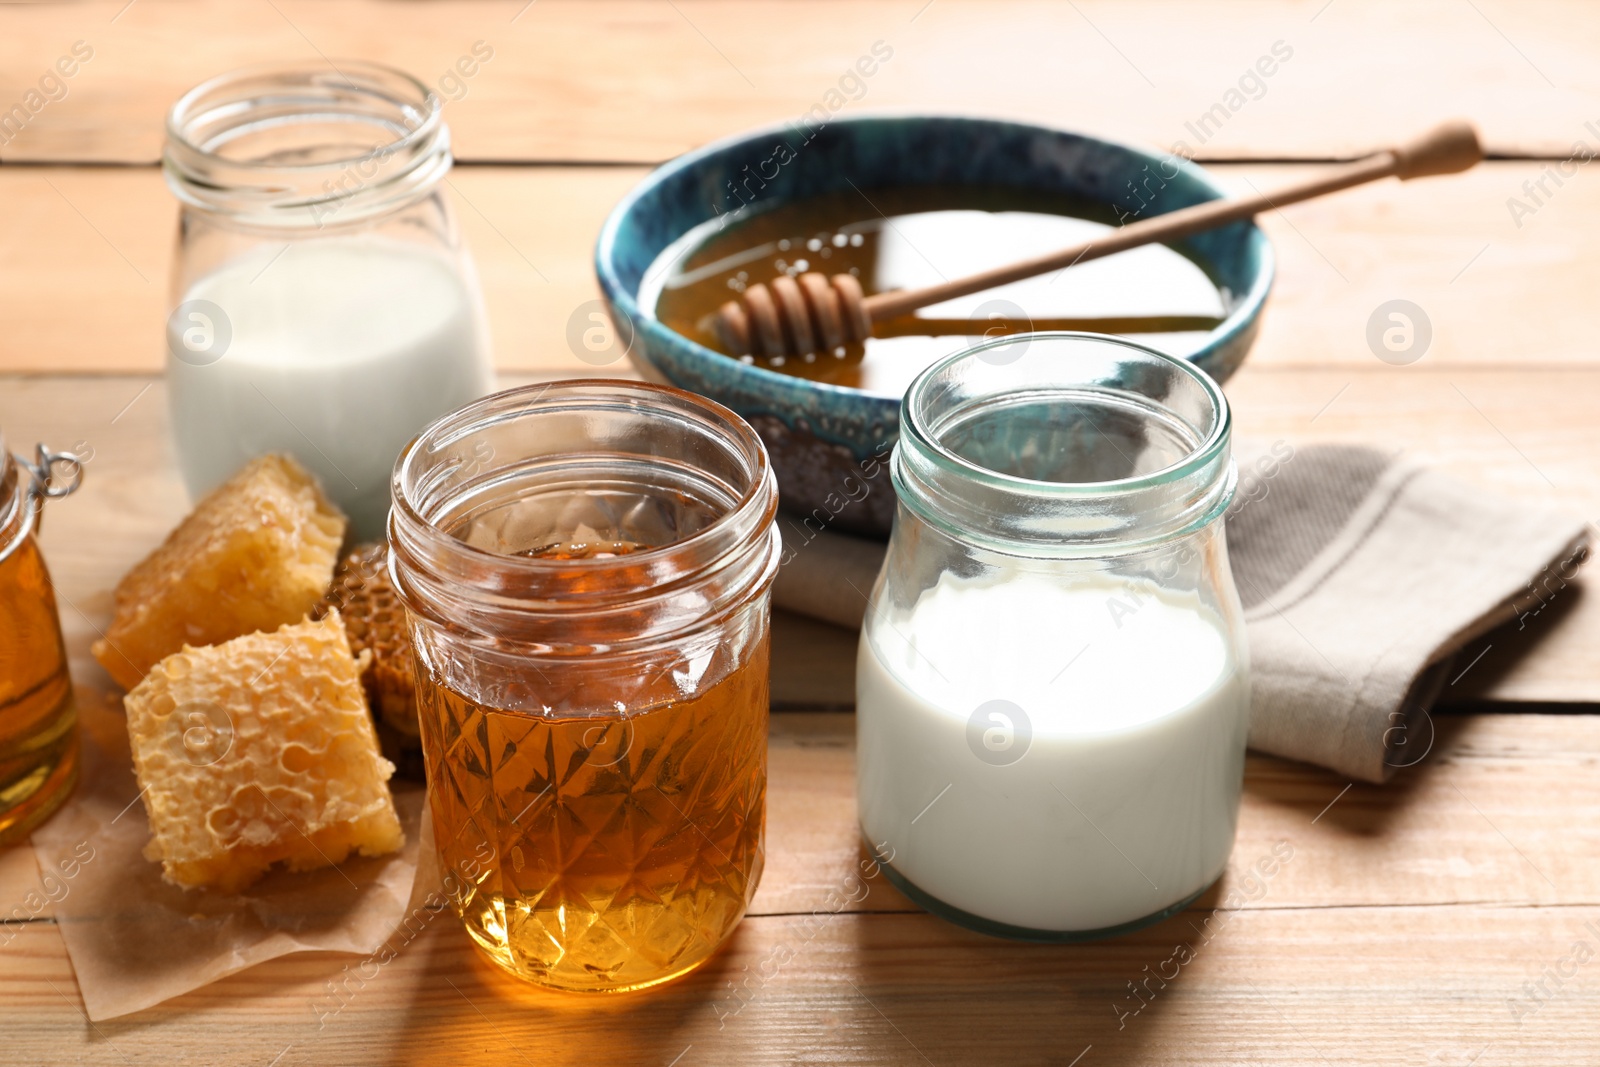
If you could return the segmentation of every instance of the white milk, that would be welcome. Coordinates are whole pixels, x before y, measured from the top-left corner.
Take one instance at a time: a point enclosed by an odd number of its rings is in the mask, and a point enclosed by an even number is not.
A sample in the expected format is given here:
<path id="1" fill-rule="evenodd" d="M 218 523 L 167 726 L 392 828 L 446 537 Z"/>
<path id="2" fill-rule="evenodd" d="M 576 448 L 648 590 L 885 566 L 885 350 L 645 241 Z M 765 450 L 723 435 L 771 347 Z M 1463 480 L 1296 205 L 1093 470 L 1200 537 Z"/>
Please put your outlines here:
<path id="1" fill-rule="evenodd" d="M 924 592 L 907 620 L 876 624 L 861 644 L 857 667 L 858 792 L 862 830 L 870 842 L 892 852 L 892 867 L 926 894 L 974 916 L 1036 931 L 1097 931 L 1151 916 L 1198 893 L 1222 872 L 1231 849 L 1240 794 L 1248 710 L 1247 674 L 1230 653 L 1220 619 L 1197 599 L 1101 577 L 1075 580 L 1011 571 L 977 581 L 944 574 L 936 587 Z M 1015 722 L 973 713 L 992 699 L 1012 702 L 1027 719 L 990 705 Z"/>
<path id="2" fill-rule="evenodd" d="M 381 535 L 389 501 L 389 478 L 397 455 L 410 438 L 436 418 L 492 390 L 486 336 L 475 300 L 453 261 L 426 247 L 378 237 L 351 237 L 266 245 L 194 281 L 182 300 L 206 300 L 223 310 L 231 336 L 220 358 L 204 366 L 204 352 L 191 361 L 168 357 L 168 377 L 179 460 L 192 497 L 216 487 L 254 455 L 287 450 L 315 473 L 364 539 Z M 181 338 L 168 338 L 172 351 L 184 352 Z"/>

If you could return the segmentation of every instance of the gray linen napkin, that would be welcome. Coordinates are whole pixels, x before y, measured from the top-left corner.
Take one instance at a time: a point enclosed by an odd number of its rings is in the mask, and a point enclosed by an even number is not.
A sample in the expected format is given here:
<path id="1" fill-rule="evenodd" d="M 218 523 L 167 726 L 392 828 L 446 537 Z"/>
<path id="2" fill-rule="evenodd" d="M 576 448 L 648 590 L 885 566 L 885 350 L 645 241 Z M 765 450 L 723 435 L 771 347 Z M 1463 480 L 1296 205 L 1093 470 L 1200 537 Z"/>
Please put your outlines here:
<path id="1" fill-rule="evenodd" d="M 1367 447 L 1325 444 L 1296 447 L 1281 441 L 1269 446 L 1239 445 L 1240 489 L 1226 519 L 1230 561 L 1244 608 L 1252 663 L 1252 748 L 1321 765 L 1362 780 L 1382 783 L 1398 768 L 1417 761 L 1415 740 L 1426 735 L 1421 720 L 1449 675 L 1452 658 L 1466 643 L 1517 616 L 1537 584 L 1569 581 L 1588 552 L 1585 522 L 1557 510 L 1485 494 L 1417 463 Z M 785 536 L 805 543 L 787 552 L 773 591 L 776 606 L 849 627 L 859 627 L 885 548 L 879 542 L 822 531 L 799 531 L 787 516 L 779 519 Z"/>

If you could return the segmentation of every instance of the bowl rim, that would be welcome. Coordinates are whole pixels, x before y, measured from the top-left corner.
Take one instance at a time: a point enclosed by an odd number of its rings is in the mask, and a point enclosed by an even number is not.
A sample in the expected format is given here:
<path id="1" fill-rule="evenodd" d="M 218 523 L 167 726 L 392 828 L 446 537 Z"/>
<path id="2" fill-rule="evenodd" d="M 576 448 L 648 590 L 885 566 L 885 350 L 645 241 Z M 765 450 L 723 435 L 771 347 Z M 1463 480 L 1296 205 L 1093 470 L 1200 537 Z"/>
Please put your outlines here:
<path id="1" fill-rule="evenodd" d="M 727 367 L 734 378 L 759 383 L 759 391 L 830 396 L 846 400 L 891 403 L 897 408 L 904 396 L 800 378 L 730 358 L 670 329 L 652 313 L 645 313 L 617 275 L 615 264 L 615 245 L 624 219 L 645 196 L 669 179 L 738 144 L 764 139 L 779 131 L 792 130 L 791 122 L 777 121 L 721 137 L 672 158 L 649 172 L 613 206 L 598 235 L 594 252 L 597 280 L 610 307 L 628 320 L 632 344 L 638 344 L 641 331 L 670 344 L 679 344 L 698 361 L 711 360 Z M 1205 168 L 1175 153 L 1158 153 L 1121 141 L 1043 123 L 954 110 L 877 108 L 831 118 L 825 127 L 910 119 L 981 124 L 1073 138 L 1119 150 L 1154 164 L 1176 159 L 1180 172 L 1218 199 L 1226 198 L 1226 191 Z M 1273 244 L 1253 217 L 1246 224 L 1258 239 L 1259 264 L 1250 288 L 1196 353 L 1173 357 L 1198 366 L 1197 355 L 1226 346 L 1258 320 L 1275 278 L 1276 266 Z"/>

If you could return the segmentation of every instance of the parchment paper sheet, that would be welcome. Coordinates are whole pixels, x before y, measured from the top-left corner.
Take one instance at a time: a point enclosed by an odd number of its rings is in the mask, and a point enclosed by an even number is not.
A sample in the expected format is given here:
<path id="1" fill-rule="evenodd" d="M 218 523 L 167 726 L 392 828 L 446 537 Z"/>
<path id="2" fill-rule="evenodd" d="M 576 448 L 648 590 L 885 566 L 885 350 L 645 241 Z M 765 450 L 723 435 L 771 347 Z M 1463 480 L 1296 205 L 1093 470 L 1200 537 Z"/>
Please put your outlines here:
<path id="1" fill-rule="evenodd" d="M 298 873 L 275 870 L 243 893 L 230 896 L 172 886 L 162 879 L 160 865 L 142 856 L 150 834 L 123 733 L 119 749 L 115 723 L 121 715 L 90 714 L 98 729 L 84 729 L 81 780 L 74 798 L 32 835 L 36 855 L 90 1020 L 101 1021 L 138 1011 L 264 961 L 294 952 L 315 950 L 369 954 L 381 946 L 405 916 L 417 874 L 425 791 L 419 786 L 391 782 L 407 843 L 400 852 L 381 858 L 354 857 L 334 868 Z M 432 861 L 424 874 L 433 878 Z"/>

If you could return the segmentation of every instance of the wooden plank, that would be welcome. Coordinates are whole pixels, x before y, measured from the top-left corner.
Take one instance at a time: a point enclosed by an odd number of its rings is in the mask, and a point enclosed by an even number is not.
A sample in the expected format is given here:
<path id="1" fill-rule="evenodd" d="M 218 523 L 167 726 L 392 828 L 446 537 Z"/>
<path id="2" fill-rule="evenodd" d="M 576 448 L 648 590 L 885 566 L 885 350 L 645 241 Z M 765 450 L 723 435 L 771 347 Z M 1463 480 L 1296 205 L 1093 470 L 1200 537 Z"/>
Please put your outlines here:
<path id="1" fill-rule="evenodd" d="M 1267 756 L 1249 757 L 1238 833 L 1228 873 L 1200 902 L 1203 907 L 1234 906 L 1229 897 L 1256 902 L 1262 894 L 1259 864 L 1281 840 L 1292 842 L 1296 861 L 1269 879 L 1272 903 L 1284 907 L 1373 907 L 1388 904 L 1600 905 L 1600 799 L 1589 785 L 1600 762 L 1600 718 L 1593 716 L 1483 715 L 1440 718 L 1428 724 L 1427 758 L 1385 786 L 1354 784 L 1326 771 Z M 793 712 L 774 715 L 770 747 L 767 869 L 750 913 L 757 915 L 806 913 L 826 902 L 840 910 L 901 911 L 916 910 L 886 883 L 860 891 L 861 850 L 855 813 L 854 716 L 839 713 Z M 0 920 L 48 920 L 55 914 L 35 870 L 11 859 L 0 870 Z M 121 715 L 103 705 L 86 717 L 88 729 L 110 752 Z"/>
<path id="2" fill-rule="evenodd" d="M 1292 854 L 1268 877 L 1245 883 L 1247 902 L 1218 911 L 1219 893 L 1170 921 L 1105 944 L 1047 947 L 989 940 L 913 911 L 877 877 L 858 884 L 855 849 L 809 850 L 799 837 L 818 822 L 853 846 L 847 715 L 780 715 L 774 719 L 770 866 L 753 914 L 702 972 L 652 994 L 626 998 L 553 997 L 527 989 L 479 960 L 453 919 L 427 912 L 424 932 L 382 967 L 328 954 L 281 958 L 130 1018 L 91 1026 L 82 1021 L 63 944 L 51 923 L 26 923 L 0 949 L 0 999 L 12 1048 L 27 1057 L 71 1057 L 76 1062 L 211 1062 L 221 1044 L 234 1062 L 430 1062 L 447 1048 L 453 1062 L 633 1062 L 719 1064 L 996 1061 L 1063 1064 L 1089 1048 L 1111 1064 L 1231 1064 L 1246 1053 L 1281 1064 L 1422 1062 L 1464 1066 L 1493 1047 L 1495 1064 L 1589 1064 L 1600 1045 L 1600 993 L 1581 967 L 1600 944 L 1600 907 L 1595 906 L 1595 801 L 1572 808 L 1600 753 L 1594 719 L 1585 717 L 1476 717 L 1453 726 L 1438 759 L 1386 790 L 1362 785 L 1338 796 L 1335 779 L 1272 760 L 1252 760 L 1234 866 L 1244 870 L 1288 844 Z M 1566 971 L 1556 995 L 1546 970 Z M 841 903 L 867 886 L 858 909 Z M 1550 997 L 1527 991 L 1542 980 Z"/>
<path id="3" fill-rule="evenodd" d="M 164 365 L 164 328 L 178 211 L 159 171 L 151 169 L 28 168 L 0 172 L 0 197 L 15 213 L 0 241 L 0 283 L 9 288 L 5 330 L 0 336 L 0 369 L 38 371 L 157 371 Z M 599 296 L 592 269 L 592 245 L 607 211 L 644 172 L 633 168 L 542 169 L 460 169 L 449 180 L 456 214 L 478 264 L 489 311 L 498 362 L 505 368 L 582 370 L 585 366 L 567 346 L 566 325 L 580 305 Z"/>
<path id="4" fill-rule="evenodd" d="M 1541 174 L 1543 163 L 1494 163 L 1467 175 L 1411 185 L 1390 182 L 1295 207 L 1263 219 L 1278 256 L 1278 279 L 1250 365 L 1382 367 L 1366 339 L 1368 320 L 1382 303 L 1399 298 L 1418 304 L 1431 322 L 1433 340 L 1415 366 L 1512 366 L 1590 364 L 1597 359 L 1586 319 L 1571 310 L 1585 305 L 1596 283 L 1588 250 L 1600 244 L 1600 182 L 1573 179 L 1518 229 L 1504 203 Z M 0 288 L 9 295 L 0 345 L 0 371 L 160 371 L 178 205 L 154 169 L 48 168 L 0 170 L 0 199 L 11 211 L 0 241 Z M 613 204 L 646 173 L 642 168 L 470 167 L 454 172 L 449 193 L 479 268 L 499 365 L 506 370 L 593 373 L 570 348 L 567 324 L 598 296 L 592 263 L 595 236 Z M 1307 171 L 1305 167 L 1242 165 L 1216 168 L 1224 181 L 1241 191 L 1271 188 Z"/>
<path id="5" fill-rule="evenodd" d="M 1200 6 L 1175 0 L 1049 2 L 976 0 L 827 0 L 798 4 L 775 0 L 541 0 L 464 0 L 446 4 L 304 0 L 242 6 L 221 0 L 105 0 L 91 4 L 0 5 L 0 106 L 42 103 L 3 154 L 6 160 L 151 162 L 159 156 L 164 112 L 183 91 L 220 72 L 273 58 L 319 64 L 353 55 L 398 65 L 436 86 L 481 41 L 494 55 L 468 78 L 444 83 L 448 117 L 463 159 L 657 161 L 742 128 L 798 117 L 819 104 L 836 113 L 887 107 L 988 113 L 1050 122 L 1166 149 L 1181 140 L 1211 158 L 1321 157 L 1355 153 L 1459 113 L 1476 118 L 1499 151 L 1565 157 L 1594 115 L 1600 19 L 1584 0 L 1383 3 L 1379 0 L 1237 0 Z M 26 96 L 78 40 L 94 50 L 53 103 Z M 851 68 L 879 42 L 893 54 L 867 78 L 855 78 Z M 1265 56 L 1272 76 L 1247 78 Z"/>
<path id="6" fill-rule="evenodd" d="M 1600 369 L 1504 369 L 1391 367 L 1373 363 L 1348 370 L 1247 368 L 1228 385 L 1241 438 L 1367 442 L 1414 451 L 1465 481 L 1515 497 L 1561 502 L 1578 515 L 1600 521 L 1600 476 L 1590 459 L 1600 445 L 1593 412 L 1600 397 Z M 101 676 L 87 658 L 87 647 L 111 613 L 110 591 L 123 573 L 166 535 L 188 508 L 169 450 L 164 385 L 144 377 L 76 378 L 0 378 L 0 421 L 15 449 L 37 441 L 94 450 L 81 496 L 51 505 L 43 537 L 61 595 L 69 650 L 95 679 Z M 1537 613 L 1486 640 L 1498 647 L 1448 690 L 1453 700 L 1600 701 L 1600 598 L 1580 592 L 1588 579 L 1581 577 Z M 828 626 L 798 622 L 779 626 L 774 698 L 780 706 L 846 706 L 852 701 L 854 635 Z"/>
<path id="7" fill-rule="evenodd" d="M 1441 717 L 1427 724 L 1427 756 L 1384 786 L 1355 783 L 1324 770 L 1269 756 L 1249 756 L 1238 832 L 1228 871 L 1200 906 L 1226 906 L 1230 894 L 1287 908 L 1373 907 L 1398 903 L 1417 905 L 1600 905 L 1600 798 L 1587 785 L 1600 765 L 1600 717 L 1521 714 Z M 833 890 L 847 896 L 860 860 L 854 793 L 854 717 L 814 712 L 775 714 L 771 738 L 768 872 L 751 914 L 809 912 Z M 915 911 L 893 888 L 874 886 L 865 899 L 841 905 L 842 910 Z M 1292 842 L 1295 858 L 1263 888 L 1257 864 L 1281 841 Z"/>
<path id="8" fill-rule="evenodd" d="M 531 989 L 480 960 L 450 916 L 436 917 L 385 966 L 325 954 L 281 958 L 123 1020 L 86 1023 L 56 928 L 33 923 L 0 952 L 0 1006 L 7 1014 L 7 1049 L 14 1062 L 136 1063 L 371 1064 L 844 1064 L 848 1063 L 1065 1065 L 1080 1057 L 1083 1064 L 1234 1065 L 1245 1061 L 1288 1065 L 1473 1064 L 1591 1067 L 1600 1053 L 1600 1002 L 1590 957 L 1577 964 L 1579 943 L 1592 955 L 1600 938 L 1600 908 L 1450 907 L 1284 908 L 1268 903 L 1229 913 L 1190 912 L 1108 944 L 1027 946 L 967 933 L 924 914 L 813 914 L 745 919 L 724 951 L 691 977 L 649 993 L 602 998 L 562 996 Z M 1568 972 L 1558 987 L 1549 976 L 1559 968 Z M 1550 996 L 1527 993 L 1542 980 Z"/>
<path id="9" fill-rule="evenodd" d="M 772 690 L 774 710 L 848 710 L 854 706 L 854 664 L 859 633 L 778 609 L 773 616 Z"/>
<path id="10" fill-rule="evenodd" d="M 1180 917 L 1112 942 L 1083 946 L 1027 946 L 980 937 L 916 912 L 879 877 L 862 878 L 854 819 L 852 716 L 790 713 L 773 716 L 767 872 L 751 912 L 726 949 L 691 978 L 632 999 L 557 997 L 527 989 L 480 960 L 451 916 L 423 911 L 424 932 L 384 965 L 324 954 L 283 957 L 122 1021 L 86 1023 L 62 941 L 48 920 L 0 926 L 0 1009 L 10 1020 L 7 1045 L 25 1056 L 60 1057 L 71 1046 L 73 1062 L 212 1062 L 220 1045 L 235 1062 L 395 1063 L 505 1060 L 508 1048 L 529 1062 L 835 1063 L 886 1057 L 895 1062 L 989 1063 L 996 1054 L 1042 1064 L 1097 1047 L 1101 1063 L 1231 1064 L 1247 1049 L 1275 1063 L 1319 1063 L 1337 1048 L 1345 1062 L 1467 1064 L 1494 1046 L 1498 1063 L 1587 1064 L 1600 1048 L 1596 987 L 1578 972 L 1574 945 L 1600 946 L 1600 802 L 1588 787 L 1600 758 L 1600 722 L 1590 716 L 1482 716 L 1441 722 L 1433 757 L 1387 786 L 1341 786 L 1338 777 L 1262 756 L 1249 759 L 1239 838 L 1225 880 Z M 1551 982 L 1547 969 L 1567 972 L 1561 989 L 1543 997 L 1523 983 Z M 1395 1019 L 1408 1020 L 1395 1048 Z"/>
<path id="11" fill-rule="evenodd" d="M 98 501 L 87 508 L 51 504 L 43 537 L 54 574 L 70 655 L 95 687 L 108 682 L 87 650 L 111 616 L 110 590 L 129 567 L 161 541 L 187 510 L 187 497 L 175 470 L 167 434 L 164 384 L 145 378 L 77 379 L 24 379 L 0 377 L 0 425 L 14 451 L 27 451 L 37 440 L 90 455 L 88 489 L 77 501 Z M 849 708 L 853 703 L 854 632 L 779 611 L 774 617 L 773 701 L 777 708 Z M 101 699 L 96 692 L 80 693 L 80 701 Z M 7 867 L 0 862 L 0 888 L 6 884 Z M 506 379 L 506 385 L 531 379 Z"/>
<path id="12" fill-rule="evenodd" d="M 1522 986 L 1570 957 L 1575 941 L 1600 946 L 1600 814 L 1589 781 L 1600 758 L 1600 723 L 1590 716 L 1480 716 L 1444 724 L 1434 759 L 1386 787 L 1357 785 L 1342 795 L 1338 778 L 1269 758 L 1251 758 L 1235 858 L 1224 884 L 1179 918 L 1104 945 L 1028 947 L 972 935 L 916 912 L 879 877 L 857 881 L 851 716 L 819 713 L 774 716 L 767 874 L 751 913 L 727 949 L 697 975 L 653 994 L 617 1000 L 558 997 L 532 992 L 477 959 L 452 917 L 426 914 L 426 931 L 391 963 L 345 978 L 360 962 L 327 954 L 281 958 L 124 1021 L 85 1025 L 62 944 L 51 922 L 32 922 L 0 932 L 0 1003 L 13 1047 L 97 1063 L 160 1053 L 162 1062 L 209 1061 L 222 1041 L 235 1062 L 266 1062 L 292 1048 L 283 1062 L 408 1062 L 409 1048 L 447 1049 L 463 1063 L 517 1051 L 531 1062 L 667 1062 L 693 1045 L 695 1063 L 847 1063 L 868 1054 L 921 1063 L 895 1033 L 938 1063 L 990 1062 L 986 1048 L 1038 1057 L 1095 1045 L 1108 1062 L 1223 1063 L 1248 1048 L 1274 1063 L 1313 1063 L 1337 1050 L 1343 1062 L 1465 1064 L 1491 1044 L 1498 1063 L 1589 1063 L 1599 1038 L 1598 988 L 1584 971 L 1542 1006 Z M 1243 875 L 1277 850 L 1292 852 L 1268 877 Z M 1126 983 L 1144 981 L 1146 965 L 1168 976 L 1134 997 Z M 1192 963 L 1167 963 L 1180 943 L 1195 954 Z"/>

